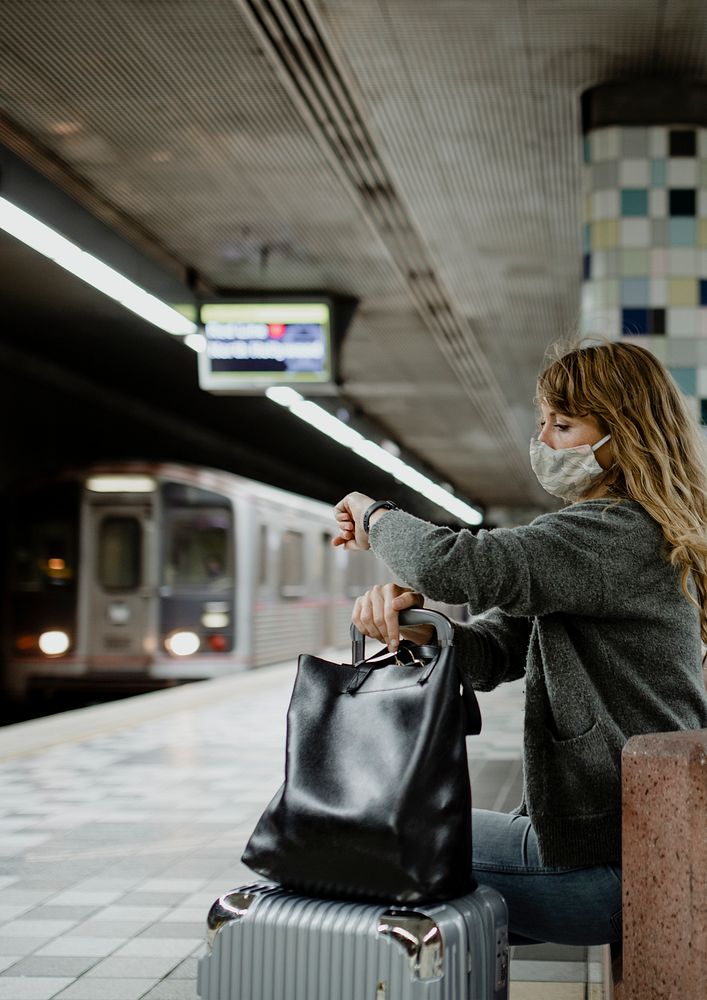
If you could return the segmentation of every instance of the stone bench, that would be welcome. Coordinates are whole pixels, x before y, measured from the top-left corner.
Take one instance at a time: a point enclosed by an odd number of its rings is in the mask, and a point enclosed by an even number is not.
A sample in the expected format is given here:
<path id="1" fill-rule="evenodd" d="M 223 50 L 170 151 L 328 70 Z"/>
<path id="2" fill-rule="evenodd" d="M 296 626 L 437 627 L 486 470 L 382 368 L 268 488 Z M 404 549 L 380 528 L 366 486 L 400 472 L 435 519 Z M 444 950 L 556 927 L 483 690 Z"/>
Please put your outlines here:
<path id="1" fill-rule="evenodd" d="M 707 730 L 651 734 L 631 737 L 622 753 L 623 978 L 616 979 L 618 962 L 614 962 L 614 1000 L 701 1000 L 707 993 Z"/>

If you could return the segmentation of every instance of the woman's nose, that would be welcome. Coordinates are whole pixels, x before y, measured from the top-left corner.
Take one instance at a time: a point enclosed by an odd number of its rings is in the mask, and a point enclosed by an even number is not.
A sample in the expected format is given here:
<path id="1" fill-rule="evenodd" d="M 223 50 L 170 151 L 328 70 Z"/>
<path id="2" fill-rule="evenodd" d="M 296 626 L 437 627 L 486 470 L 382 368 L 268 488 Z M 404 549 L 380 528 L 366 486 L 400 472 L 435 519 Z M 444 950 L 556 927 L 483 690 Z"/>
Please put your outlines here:
<path id="1" fill-rule="evenodd" d="M 548 428 L 546 423 L 540 430 L 538 434 L 538 440 L 543 443 L 549 444 L 548 437 L 549 433 Z"/>

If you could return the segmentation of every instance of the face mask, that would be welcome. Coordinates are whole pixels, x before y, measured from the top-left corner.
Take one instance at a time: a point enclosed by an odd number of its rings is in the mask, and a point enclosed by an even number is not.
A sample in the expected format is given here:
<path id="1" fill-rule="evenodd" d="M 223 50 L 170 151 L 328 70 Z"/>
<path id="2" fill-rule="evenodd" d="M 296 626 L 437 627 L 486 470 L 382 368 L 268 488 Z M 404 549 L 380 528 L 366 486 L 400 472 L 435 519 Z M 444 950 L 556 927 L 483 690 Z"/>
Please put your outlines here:
<path id="1" fill-rule="evenodd" d="M 531 465 L 541 486 L 550 494 L 571 501 L 578 500 L 587 493 L 592 484 L 606 471 L 599 464 L 595 456 L 596 450 L 609 440 L 612 435 L 608 434 L 594 445 L 587 444 L 564 449 L 553 449 L 534 437 L 530 443 L 530 457 Z"/>

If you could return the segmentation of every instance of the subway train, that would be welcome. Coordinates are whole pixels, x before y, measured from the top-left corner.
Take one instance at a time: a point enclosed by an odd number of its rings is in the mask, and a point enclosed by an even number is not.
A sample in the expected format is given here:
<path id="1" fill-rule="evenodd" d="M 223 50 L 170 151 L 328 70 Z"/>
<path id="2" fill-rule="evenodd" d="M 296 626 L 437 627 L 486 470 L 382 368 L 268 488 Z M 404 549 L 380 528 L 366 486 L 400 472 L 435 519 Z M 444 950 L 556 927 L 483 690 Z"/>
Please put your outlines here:
<path id="1" fill-rule="evenodd" d="M 350 552 L 330 546 L 336 523 L 329 505 L 224 472 L 177 465 L 121 462 L 65 474 L 15 494 L 6 518 L 8 575 L 5 583 L 3 681 L 5 693 L 15 698 L 76 690 L 95 695 L 144 691 L 183 682 L 215 677 L 296 657 L 299 652 L 346 646 L 353 598 L 371 585 L 391 577 L 383 565 L 369 553 Z"/>

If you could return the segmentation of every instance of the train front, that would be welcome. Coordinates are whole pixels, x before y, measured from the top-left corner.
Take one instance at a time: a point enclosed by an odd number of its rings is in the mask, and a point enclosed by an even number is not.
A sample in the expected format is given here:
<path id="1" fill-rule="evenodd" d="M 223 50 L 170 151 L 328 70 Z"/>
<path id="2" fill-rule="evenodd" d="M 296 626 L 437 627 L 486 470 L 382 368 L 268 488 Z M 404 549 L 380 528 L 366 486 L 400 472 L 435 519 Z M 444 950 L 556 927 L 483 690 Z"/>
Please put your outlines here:
<path id="1" fill-rule="evenodd" d="M 235 554 L 232 499 L 193 482 L 166 479 L 154 473 L 111 471 L 45 484 L 20 495 L 9 517 L 10 574 L 6 591 L 5 690 L 15 698 L 69 691 L 102 696 L 143 691 L 232 671 L 235 667 Z"/>

